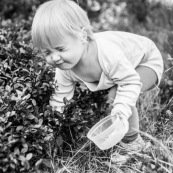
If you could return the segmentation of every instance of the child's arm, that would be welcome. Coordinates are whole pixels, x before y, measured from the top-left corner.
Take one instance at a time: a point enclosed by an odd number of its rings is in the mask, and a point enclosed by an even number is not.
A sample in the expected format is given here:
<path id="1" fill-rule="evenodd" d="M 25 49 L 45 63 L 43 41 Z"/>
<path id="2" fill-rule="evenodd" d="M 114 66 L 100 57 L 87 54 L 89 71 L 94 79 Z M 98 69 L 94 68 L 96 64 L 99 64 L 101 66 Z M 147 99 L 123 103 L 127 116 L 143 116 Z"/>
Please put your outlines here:
<path id="1" fill-rule="evenodd" d="M 99 46 L 101 46 L 102 52 L 103 53 L 102 58 L 100 61 L 104 71 L 108 78 L 114 82 L 118 87 L 117 88 L 116 97 L 114 100 L 113 104 L 113 108 L 111 112 L 111 114 L 115 114 L 119 112 L 127 119 L 132 115 L 131 107 L 136 106 L 136 102 L 139 96 L 141 89 L 142 84 L 141 84 L 139 75 L 135 70 L 135 69 L 129 59 L 121 44 L 116 44 L 109 39 L 110 40 L 105 40 L 101 42 Z"/>
<path id="2" fill-rule="evenodd" d="M 68 101 L 69 100 L 73 97 L 74 93 L 75 85 L 73 81 L 71 79 L 69 74 L 68 76 L 68 72 L 60 70 L 61 69 L 56 69 L 55 82 L 56 87 L 55 89 L 55 93 L 51 96 L 50 101 L 50 105 L 56 110 L 62 113 L 63 111 L 64 104 L 63 99 L 65 97 L 66 97 Z"/>
<path id="3" fill-rule="evenodd" d="M 128 119 L 131 115 L 132 114 L 131 107 L 135 106 L 141 90 L 141 84 L 139 75 L 137 73 L 130 63 L 127 58 L 123 57 L 121 58 L 119 58 L 117 62 L 113 63 L 113 65 L 111 64 L 110 68 L 109 77 L 118 85 L 116 95 L 116 97 L 113 103 L 113 108 L 111 112 L 111 114 L 115 114 L 119 112 L 120 112 Z"/>

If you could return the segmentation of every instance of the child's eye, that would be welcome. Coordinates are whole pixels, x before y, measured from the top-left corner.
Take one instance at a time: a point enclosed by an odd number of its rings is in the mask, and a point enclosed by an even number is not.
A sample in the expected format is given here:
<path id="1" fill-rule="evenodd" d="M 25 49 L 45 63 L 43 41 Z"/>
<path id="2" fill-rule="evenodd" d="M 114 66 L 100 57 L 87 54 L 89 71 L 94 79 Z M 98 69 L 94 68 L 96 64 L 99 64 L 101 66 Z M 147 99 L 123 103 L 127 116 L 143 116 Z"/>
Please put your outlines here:
<path id="1" fill-rule="evenodd" d="M 49 52 L 45 52 L 44 55 L 47 56 L 49 55 Z"/>
<path id="2" fill-rule="evenodd" d="M 65 48 L 63 47 L 57 47 L 55 48 L 56 50 L 61 52 L 62 50 L 63 52 Z"/>
<path id="3" fill-rule="evenodd" d="M 49 56 L 51 52 L 49 51 L 44 51 L 43 54 L 45 56 Z"/>

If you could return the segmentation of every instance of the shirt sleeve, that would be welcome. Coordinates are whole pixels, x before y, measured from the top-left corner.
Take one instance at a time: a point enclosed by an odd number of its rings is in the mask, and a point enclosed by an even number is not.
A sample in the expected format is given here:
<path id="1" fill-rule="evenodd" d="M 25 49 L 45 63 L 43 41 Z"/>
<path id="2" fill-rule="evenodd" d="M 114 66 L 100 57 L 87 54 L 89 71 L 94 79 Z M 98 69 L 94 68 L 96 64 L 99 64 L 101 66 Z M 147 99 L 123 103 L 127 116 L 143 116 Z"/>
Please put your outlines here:
<path id="1" fill-rule="evenodd" d="M 141 89 L 141 85 L 140 78 L 138 74 L 135 70 L 131 63 L 128 60 L 123 54 L 119 55 L 119 57 L 110 65 L 109 76 L 113 81 L 114 83 L 118 85 L 117 90 L 116 97 L 113 104 L 113 108 L 111 114 L 117 114 L 115 113 L 120 112 L 123 114 L 128 118 L 130 117 L 132 113 L 131 111 L 131 107 L 136 105 L 136 102 L 139 96 Z"/>
<path id="2" fill-rule="evenodd" d="M 70 77 L 70 73 L 69 75 L 68 71 L 63 71 L 59 69 L 56 69 L 55 80 L 55 85 L 56 85 L 54 94 L 51 97 L 49 102 L 51 106 L 55 108 L 58 111 L 62 113 L 63 111 L 64 104 L 63 100 L 65 96 L 66 97 L 68 101 L 69 100 L 73 97 L 74 94 L 75 84 Z"/>

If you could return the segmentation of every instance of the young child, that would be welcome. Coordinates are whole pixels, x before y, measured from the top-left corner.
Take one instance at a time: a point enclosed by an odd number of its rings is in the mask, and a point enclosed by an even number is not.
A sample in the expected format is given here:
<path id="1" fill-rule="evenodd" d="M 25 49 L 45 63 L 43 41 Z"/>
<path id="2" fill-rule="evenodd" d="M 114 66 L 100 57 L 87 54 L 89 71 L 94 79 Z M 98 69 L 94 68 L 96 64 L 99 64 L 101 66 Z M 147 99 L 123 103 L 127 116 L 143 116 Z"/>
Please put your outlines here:
<path id="1" fill-rule="evenodd" d="M 44 3 L 39 7 L 34 17 L 32 27 L 32 38 L 34 44 L 44 56 L 48 64 L 52 65 L 56 70 L 56 74 L 55 78 L 58 88 L 50 100 L 50 105 L 60 112 L 63 112 L 63 98 L 66 97 L 69 101 L 73 96 L 76 82 L 82 82 L 92 91 L 104 90 L 110 88 L 108 96 L 110 104 L 113 104 L 112 115 L 117 115 L 121 118 L 122 127 L 124 130 L 124 137 L 119 144 L 126 149 L 134 151 L 142 150 L 145 144 L 138 132 L 139 130 L 139 119 L 136 107 L 136 102 L 141 92 L 147 91 L 159 85 L 163 70 L 163 63 L 161 55 L 154 43 L 148 38 L 134 34 L 125 32 L 113 31 L 108 31 L 96 33 L 92 32 L 89 20 L 84 10 L 71 0 L 52 0 Z M 112 158 L 114 162 L 121 160 L 124 156 L 115 152 Z"/>

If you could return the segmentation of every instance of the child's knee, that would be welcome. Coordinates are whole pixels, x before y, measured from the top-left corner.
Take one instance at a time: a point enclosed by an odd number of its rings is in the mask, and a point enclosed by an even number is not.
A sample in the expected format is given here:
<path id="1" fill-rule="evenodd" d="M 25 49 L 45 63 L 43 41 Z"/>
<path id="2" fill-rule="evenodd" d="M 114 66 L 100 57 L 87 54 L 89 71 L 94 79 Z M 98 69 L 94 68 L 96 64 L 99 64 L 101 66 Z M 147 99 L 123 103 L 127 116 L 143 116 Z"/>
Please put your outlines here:
<path id="1" fill-rule="evenodd" d="M 141 83 L 142 83 L 142 87 L 141 91 L 144 92 L 149 90 L 155 87 L 158 82 L 158 77 L 156 73 L 152 68 L 144 66 L 139 66 L 136 68 L 136 72 L 139 74 Z"/>

